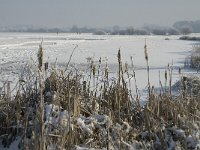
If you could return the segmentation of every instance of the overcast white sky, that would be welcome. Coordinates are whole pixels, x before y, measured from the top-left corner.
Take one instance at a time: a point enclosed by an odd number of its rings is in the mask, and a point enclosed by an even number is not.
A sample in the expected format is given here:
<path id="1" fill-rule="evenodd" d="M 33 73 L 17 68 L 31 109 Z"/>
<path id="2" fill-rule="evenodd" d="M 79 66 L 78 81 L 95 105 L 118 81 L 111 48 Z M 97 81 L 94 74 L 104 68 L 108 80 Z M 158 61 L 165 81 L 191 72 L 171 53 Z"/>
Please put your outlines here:
<path id="1" fill-rule="evenodd" d="M 156 24 L 164 26 L 171 26 L 175 21 L 182 20 L 200 20 L 200 0 L 0 0 L 0 25 L 8 26 L 21 25 L 47 26 L 50 27 L 70 27 L 73 25 L 93 27 L 103 27 L 116 25 L 125 26 L 141 26 L 145 24 Z"/>

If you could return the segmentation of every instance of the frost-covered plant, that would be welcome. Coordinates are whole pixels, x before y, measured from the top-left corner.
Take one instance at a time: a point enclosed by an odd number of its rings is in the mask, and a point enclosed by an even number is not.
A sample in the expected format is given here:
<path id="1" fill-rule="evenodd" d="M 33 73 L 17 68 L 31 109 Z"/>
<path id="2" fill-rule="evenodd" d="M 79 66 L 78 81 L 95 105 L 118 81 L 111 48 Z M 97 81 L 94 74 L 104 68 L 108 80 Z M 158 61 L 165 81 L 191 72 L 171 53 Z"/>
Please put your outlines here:
<path id="1" fill-rule="evenodd" d="M 39 66 L 28 71 L 30 73 L 23 73 L 23 80 L 21 80 L 14 97 L 9 101 L 5 95 L 0 95 L 0 138 L 4 147 L 8 147 L 17 142 L 20 149 L 114 149 L 179 149 L 198 149 L 199 144 L 200 114 L 199 89 L 195 88 L 196 95 L 181 89 L 176 97 L 166 90 L 157 95 L 151 87 L 149 82 L 149 95 L 147 103 L 141 107 L 136 83 L 136 97 L 134 96 L 129 88 L 131 83 L 124 79 L 133 77 L 136 82 L 136 77 L 133 65 L 131 65 L 133 70 L 131 73 L 127 63 L 123 69 L 123 65 L 120 51 L 118 51 L 118 74 L 116 79 L 110 79 L 108 65 L 102 63 L 100 58 L 98 65 L 94 65 L 94 61 L 91 61 L 90 72 L 83 77 L 76 68 L 74 69 L 70 68 L 68 63 L 65 70 L 59 70 L 54 67 L 44 65 L 42 55 L 38 55 Z M 166 85 L 171 77 L 172 68 L 165 72 Z M 145 58 L 148 66 L 148 61 L 147 48 L 145 45 Z M 185 83 L 186 90 L 190 85 Z M 197 78 L 195 83 L 200 82 Z M 41 46 L 38 52 L 41 53 Z M 183 87 L 183 82 L 179 84 Z"/>

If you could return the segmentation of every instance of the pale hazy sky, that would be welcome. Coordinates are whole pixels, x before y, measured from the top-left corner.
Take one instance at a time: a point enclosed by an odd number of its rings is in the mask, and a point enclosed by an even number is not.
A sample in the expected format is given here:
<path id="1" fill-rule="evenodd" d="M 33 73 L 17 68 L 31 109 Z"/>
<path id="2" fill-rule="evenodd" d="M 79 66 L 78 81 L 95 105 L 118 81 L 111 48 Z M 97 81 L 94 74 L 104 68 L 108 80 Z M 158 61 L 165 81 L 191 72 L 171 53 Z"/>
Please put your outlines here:
<path id="1" fill-rule="evenodd" d="M 158 24 L 163 26 L 168 26 L 172 25 L 175 21 L 180 20 L 200 20 L 200 0 L 0 0 L 0 25 L 8 26 L 21 25 L 47 26 L 50 27 L 70 27 L 73 25 L 93 27 L 103 27 L 116 25 L 125 26 L 141 26 L 145 24 Z"/>

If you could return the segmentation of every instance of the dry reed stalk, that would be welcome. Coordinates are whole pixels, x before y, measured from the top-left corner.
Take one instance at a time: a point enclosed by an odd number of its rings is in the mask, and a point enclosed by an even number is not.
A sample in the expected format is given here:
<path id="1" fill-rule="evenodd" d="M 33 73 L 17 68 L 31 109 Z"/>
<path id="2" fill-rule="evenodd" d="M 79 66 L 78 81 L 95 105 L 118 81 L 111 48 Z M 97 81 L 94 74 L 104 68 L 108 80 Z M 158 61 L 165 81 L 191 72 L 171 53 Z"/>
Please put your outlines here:
<path id="1" fill-rule="evenodd" d="M 67 63 L 66 68 L 64 71 L 65 73 L 67 71 L 70 63 L 73 55 L 75 51 L 78 47 L 78 45 L 75 45 L 74 49 L 73 50 Z"/>
<path id="2" fill-rule="evenodd" d="M 149 70 L 150 71 L 149 67 L 149 63 L 148 59 L 149 61 L 147 47 L 146 40 L 145 38 L 145 43 L 144 50 L 145 58 L 147 67 L 147 71 L 148 85 L 148 93 L 150 98 L 151 93 L 151 89 L 150 80 L 150 74 Z"/>
<path id="3" fill-rule="evenodd" d="M 134 83 L 136 95 L 136 101 L 138 105 L 138 108 L 140 108 L 139 95 L 137 84 L 136 75 L 134 68 L 133 59 L 131 55 L 131 65 L 133 73 Z"/>
<path id="4" fill-rule="evenodd" d="M 173 62 L 172 60 L 172 65 L 170 67 L 168 63 L 169 78 L 169 93 L 171 97 L 172 93 L 172 80 L 173 66 Z"/>
<path id="5" fill-rule="evenodd" d="M 43 52 L 42 43 L 39 47 L 38 54 L 38 61 L 39 65 L 38 63 L 39 75 L 39 86 L 40 100 L 39 113 L 38 111 L 39 115 L 38 113 L 40 120 L 39 119 L 40 123 L 40 133 L 41 131 L 40 136 L 40 150 L 44 150 L 46 148 L 45 139 L 45 131 L 44 116 L 44 99 L 43 95 L 44 83 L 42 78 L 43 74 Z"/>
<path id="6" fill-rule="evenodd" d="M 116 98 L 117 103 L 118 107 L 117 105 L 118 111 L 118 121 L 120 121 L 120 115 L 121 101 L 120 103 L 121 99 L 121 92 L 120 88 L 121 78 L 121 67 L 122 69 L 121 60 L 121 53 L 119 48 L 117 57 L 118 59 L 118 81 L 117 85 Z"/>

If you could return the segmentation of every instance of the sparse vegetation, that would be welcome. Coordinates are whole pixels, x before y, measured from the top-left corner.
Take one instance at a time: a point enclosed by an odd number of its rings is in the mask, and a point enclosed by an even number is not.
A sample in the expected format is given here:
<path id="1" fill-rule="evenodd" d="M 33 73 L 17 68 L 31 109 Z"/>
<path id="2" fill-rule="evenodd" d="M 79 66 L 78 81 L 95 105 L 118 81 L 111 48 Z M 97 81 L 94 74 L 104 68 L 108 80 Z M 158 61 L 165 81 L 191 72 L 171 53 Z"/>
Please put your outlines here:
<path id="1" fill-rule="evenodd" d="M 196 44 L 198 45 L 194 45 L 193 48 L 191 55 L 192 56 L 187 57 L 185 61 L 185 67 L 189 67 L 197 70 L 197 73 L 199 71 L 200 67 L 200 45 Z"/>
<path id="2" fill-rule="evenodd" d="M 183 40 L 187 40 L 196 41 L 200 41 L 200 37 L 193 37 L 187 36 L 183 36 L 178 39 Z"/>

